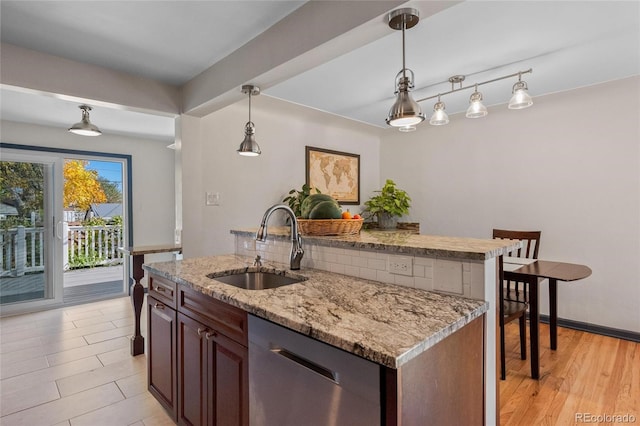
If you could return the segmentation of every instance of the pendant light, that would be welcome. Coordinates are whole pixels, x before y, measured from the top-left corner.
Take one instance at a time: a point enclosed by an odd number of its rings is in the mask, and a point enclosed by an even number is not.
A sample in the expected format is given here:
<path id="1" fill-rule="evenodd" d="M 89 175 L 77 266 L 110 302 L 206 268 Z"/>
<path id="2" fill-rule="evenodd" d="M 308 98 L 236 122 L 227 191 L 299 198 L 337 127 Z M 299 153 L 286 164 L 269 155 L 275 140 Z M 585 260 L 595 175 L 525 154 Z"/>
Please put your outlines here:
<path id="1" fill-rule="evenodd" d="M 92 109 L 89 105 L 80 105 L 79 107 L 82 112 L 82 118 L 80 122 L 76 123 L 69 128 L 68 131 L 75 134 L 83 136 L 98 136 L 102 134 L 98 127 L 94 125 L 90 122 L 89 113 Z"/>
<path id="2" fill-rule="evenodd" d="M 388 15 L 388 23 L 390 28 L 402 31 L 402 69 L 396 76 L 396 100 L 389 112 L 388 116 L 385 121 L 388 125 L 400 128 L 401 131 L 405 131 L 424 121 L 425 117 L 420 106 L 411 96 L 410 90 L 414 88 L 414 75 L 412 70 L 406 68 L 405 41 L 405 30 L 413 27 L 419 22 L 419 14 L 418 10 L 411 8 L 406 8 L 393 11 Z M 411 77 L 407 76 L 410 72 Z"/>
<path id="3" fill-rule="evenodd" d="M 258 87 L 251 85 L 243 85 L 241 90 L 243 94 L 248 94 L 249 100 L 249 119 L 245 126 L 245 136 L 237 151 L 239 155 L 246 156 L 257 156 L 261 154 L 260 148 L 255 139 L 255 126 L 251 119 L 251 96 L 256 96 L 260 94 L 260 90 Z"/>
<path id="4" fill-rule="evenodd" d="M 476 83 L 474 92 L 470 97 L 469 106 L 466 113 L 466 118 L 480 118 L 485 117 L 488 113 L 486 106 L 482 102 L 483 98 L 482 93 L 477 91 L 477 85 Z"/>
<path id="5" fill-rule="evenodd" d="M 521 80 L 521 72 L 518 75 L 518 81 L 513 85 L 512 92 L 513 95 L 510 100 L 508 106 L 509 109 L 523 109 L 533 105 L 532 99 L 528 92 L 528 88 L 526 82 Z"/>

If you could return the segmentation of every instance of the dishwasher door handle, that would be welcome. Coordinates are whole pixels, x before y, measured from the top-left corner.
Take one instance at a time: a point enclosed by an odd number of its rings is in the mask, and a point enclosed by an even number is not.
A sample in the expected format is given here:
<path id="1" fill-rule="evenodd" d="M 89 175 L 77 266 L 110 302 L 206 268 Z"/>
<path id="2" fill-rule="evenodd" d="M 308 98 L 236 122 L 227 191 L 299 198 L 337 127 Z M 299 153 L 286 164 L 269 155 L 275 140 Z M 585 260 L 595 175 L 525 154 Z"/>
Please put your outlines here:
<path id="1" fill-rule="evenodd" d="M 272 352 L 279 355 L 284 357 L 330 380 L 336 384 L 339 384 L 339 380 L 338 373 L 331 370 L 318 364 L 304 358 L 298 355 L 283 348 L 272 348 L 271 351 Z"/>

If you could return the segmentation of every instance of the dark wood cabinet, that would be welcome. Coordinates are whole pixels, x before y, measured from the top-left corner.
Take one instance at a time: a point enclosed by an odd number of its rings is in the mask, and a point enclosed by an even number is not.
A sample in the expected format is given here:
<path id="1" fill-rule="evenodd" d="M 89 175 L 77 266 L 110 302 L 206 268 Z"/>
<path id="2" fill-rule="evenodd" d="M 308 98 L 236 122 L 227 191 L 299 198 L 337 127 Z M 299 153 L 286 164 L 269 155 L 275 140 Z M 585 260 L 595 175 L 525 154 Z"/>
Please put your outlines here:
<path id="1" fill-rule="evenodd" d="M 148 389 L 165 408 L 174 420 L 176 419 L 177 406 L 176 355 L 176 311 L 154 298 L 149 296 L 147 300 L 148 308 L 148 342 L 149 348 L 147 356 L 148 368 Z"/>
<path id="2" fill-rule="evenodd" d="M 208 375 L 209 381 L 208 388 L 211 394 L 215 395 L 215 404 L 210 404 L 209 418 L 215 421 L 208 424 L 221 425 L 241 425 L 245 426 L 249 425 L 248 356 L 248 348 L 220 334 L 216 334 L 209 341 L 208 350 L 209 368 L 213 368 L 213 373 Z"/>
<path id="3" fill-rule="evenodd" d="M 200 426 L 249 426 L 248 340 L 246 312 L 185 287 L 152 275 L 150 279 L 149 316 L 149 389 L 170 413 L 179 425 Z M 167 324 L 168 312 L 173 312 L 171 324 Z M 165 319 L 163 326 L 158 325 L 160 319 Z M 172 302 L 176 310 L 168 308 Z M 173 363 L 171 368 L 166 368 L 167 363 Z M 172 398 L 165 397 L 168 392 Z M 171 329 L 173 334 L 168 338 Z"/>
<path id="4" fill-rule="evenodd" d="M 205 334 L 210 332 L 205 326 L 179 312 L 178 317 L 178 386 L 179 390 L 178 401 L 178 425 L 206 425 L 207 405 L 207 340 Z"/>

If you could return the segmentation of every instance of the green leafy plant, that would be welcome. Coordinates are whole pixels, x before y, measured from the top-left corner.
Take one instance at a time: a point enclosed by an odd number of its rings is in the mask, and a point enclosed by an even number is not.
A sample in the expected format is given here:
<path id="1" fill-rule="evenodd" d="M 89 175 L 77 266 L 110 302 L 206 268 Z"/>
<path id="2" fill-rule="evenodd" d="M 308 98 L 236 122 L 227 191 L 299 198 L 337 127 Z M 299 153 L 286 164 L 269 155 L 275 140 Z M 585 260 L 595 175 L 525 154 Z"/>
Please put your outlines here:
<path id="1" fill-rule="evenodd" d="M 287 202 L 289 206 L 294 212 L 297 218 L 301 216 L 301 207 L 303 202 L 312 192 L 310 187 L 305 183 L 300 190 L 292 189 L 288 192 L 289 195 L 283 199 L 283 202 Z M 316 187 L 315 189 L 315 193 L 321 193 Z"/>
<path id="2" fill-rule="evenodd" d="M 364 213 L 371 217 L 380 215 L 382 213 L 386 213 L 392 216 L 400 217 L 409 213 L 411 199 L 405 191 L 397 188 L 395 182 L 389 179 L 387 179 L 385 184 L 380 191 L 374 191 L 379 193 L 379 195 L 374 196 L 364 203 L 366 207 Z"/>
<path id="3" fill-rule="evenodd" d="M 71 269 L 92 268 L 99 265 L 104 259 L 103 257 L 99 257 L 94 251 L 90 251 L 88 255 L 81 254 L 77 254 L 74 258 L 69 261 L 69 268 Z"/>

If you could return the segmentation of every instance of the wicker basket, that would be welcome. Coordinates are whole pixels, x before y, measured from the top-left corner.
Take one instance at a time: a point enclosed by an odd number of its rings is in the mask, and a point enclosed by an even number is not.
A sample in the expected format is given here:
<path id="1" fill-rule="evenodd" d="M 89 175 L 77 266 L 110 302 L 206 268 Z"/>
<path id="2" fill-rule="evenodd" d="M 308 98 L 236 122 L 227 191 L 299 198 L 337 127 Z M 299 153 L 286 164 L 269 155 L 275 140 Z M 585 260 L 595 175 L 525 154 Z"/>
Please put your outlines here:
<path id="1" fill-rule="evenodd" d="M 319 236 L 330 236 L 343 235 L 358 234 L 363 224 L 363 219 L 298 219 L 299 230 L 302 235 Z"/>

